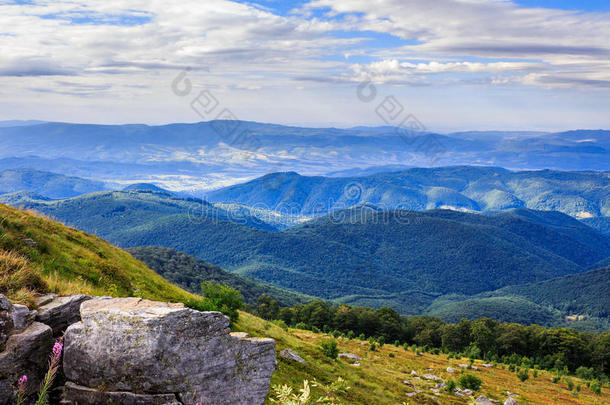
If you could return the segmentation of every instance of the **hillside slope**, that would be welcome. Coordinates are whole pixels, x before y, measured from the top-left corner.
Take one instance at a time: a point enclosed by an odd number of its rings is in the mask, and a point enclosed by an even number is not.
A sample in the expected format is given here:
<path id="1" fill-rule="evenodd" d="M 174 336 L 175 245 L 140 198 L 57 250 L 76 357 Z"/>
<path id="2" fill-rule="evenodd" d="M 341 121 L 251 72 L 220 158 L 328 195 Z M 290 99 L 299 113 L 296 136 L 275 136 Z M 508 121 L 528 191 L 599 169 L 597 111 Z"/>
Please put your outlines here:
<path id="1" fill-rule="evenodd" d="M 291 306 L 313 300 L 313 298 L 283 290 L 269 284 L 259 282 L 250 278 L 229 272 L 191 256 L 170 248 L 145 246 L 125 249 L 132 255 L 169 281 L 196 294 L 201 291 L 201 282 L 213 282 L 227 285 L 238 290 L 248 305 L 256 306 L 258 298 L 263 295 L 267 295 L 274 299 L 282 306 Z"/>
<path id="2" fill-rule="evenodd" d="M 95 295 L 138 296 L 151 299 L 176 302 L 190 302 L 198 297 L 171 284 L 127 253 L 98 238 L 41 217 L 0 204 L 0 292 L 15 301 L 33 305 L 33 294 L 51 291 L 60 294 L 86 293 Z"/>

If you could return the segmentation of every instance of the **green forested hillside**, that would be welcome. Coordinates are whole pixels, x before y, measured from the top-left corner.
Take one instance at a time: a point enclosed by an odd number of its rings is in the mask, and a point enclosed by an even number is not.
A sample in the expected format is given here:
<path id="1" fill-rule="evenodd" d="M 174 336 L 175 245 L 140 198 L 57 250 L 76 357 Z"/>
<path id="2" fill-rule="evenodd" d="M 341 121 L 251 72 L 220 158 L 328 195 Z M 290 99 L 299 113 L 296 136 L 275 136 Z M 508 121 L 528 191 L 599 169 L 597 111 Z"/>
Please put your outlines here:
<path id="1" fill-rule="evenodd" d="M 291 306 L 314 299 L 305 296 L 280 289 L 271 285 L 254 280 L 247 277 L 232 273 L 183 253 L 170 248 L 144 246 L 125 249 L 137 259 L 142 261 L 150 268 L 169 281 L 187 290 L 197 293 L 201 292 L 201 283 L 205 281 L 218 283 L 232 287 L 240 291 L 246 303 L 256 307 L 258 298 L 263 295 L 267 295 L 274 299 L 282 306 Z"/>
<path id="2" fill-rule="evenodd" d="M 20 169 L 0 170 L 0 194 L 26 191 L 42 195 L 49 198 L 67 198 L 106 189 L 104 183 L 81 178 L 42 171 L 20 168 Z"/>

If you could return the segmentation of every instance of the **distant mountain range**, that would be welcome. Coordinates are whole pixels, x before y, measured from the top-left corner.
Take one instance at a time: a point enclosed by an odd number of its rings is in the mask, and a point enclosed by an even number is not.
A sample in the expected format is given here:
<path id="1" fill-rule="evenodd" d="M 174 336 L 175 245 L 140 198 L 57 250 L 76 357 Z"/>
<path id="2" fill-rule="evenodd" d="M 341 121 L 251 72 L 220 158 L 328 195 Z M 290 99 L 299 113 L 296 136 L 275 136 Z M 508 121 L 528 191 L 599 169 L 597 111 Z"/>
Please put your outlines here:
<path id="1" fill-rule="evenodd" d="M 89 180 L 73 176 L 69 176 L 29 169 L 0 170 L 0 194 L 20 192 L 21 191 L 27 191 L 44 197 L 56 199 L 73 197 L 79 195 L 107 189 L 103 182 Z"/>
<path id="2" fill-rule="evenodd" d="M 385 209 L 402 209 L 419 211 L 429 209 L 443 208 L 473 212 L 494 212 L 523 207 L 538 210 L 556 210 L 580 219 L 591 219 L 590 225 L 603 229 L 604 220 L 594 222 L 595 218 L 610 217 L 610 172 L 567 172 L 546 170 L 514 172 L 502 168 L 460 166 L 438 168 L 416 168 L 395 172 L 381 173 L 360 177 L 314 177 L 302 176 L 294 172 L 274 173 L 248 182 L 227 187 L 208 193 L 205 198 L 211 202 L 237 203 L 291 214 L 317 215 L 366 203 Z"/>
<path id="3" fill-rule="evenodd" d="M 203 191 L 241 182 L 269 173 L 292 170 L 307 175 L 357 176 L 376 173 L 378 169 L 370 168 L 382 165 L 385 171 L 395 168 L 461 165 L 498 166 L 513 169 L 610 170 L 610 130 L 581 130 L 557 133 L 488 131 L 445 134 L 422 133 L 404 134 L 391 127 L 338 129 L 334 128 L 304 128 L 240 121 L 211 121 L 192 124 L 175 124 L 160 126 L 134 125 L 98 125 L 55 123 L 17 122 L 0 124 L 0 169 L 27 168 L 83 177 L 115 184 L 153 183 L 174 191 L 189 191 L 199 196 Z"/>

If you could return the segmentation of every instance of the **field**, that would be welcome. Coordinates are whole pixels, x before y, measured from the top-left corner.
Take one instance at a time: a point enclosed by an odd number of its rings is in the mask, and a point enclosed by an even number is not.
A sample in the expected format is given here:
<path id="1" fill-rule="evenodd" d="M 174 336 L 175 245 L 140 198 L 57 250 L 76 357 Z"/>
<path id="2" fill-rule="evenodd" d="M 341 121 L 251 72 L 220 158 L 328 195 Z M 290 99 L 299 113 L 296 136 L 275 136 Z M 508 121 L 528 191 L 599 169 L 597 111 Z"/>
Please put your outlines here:
<path id="1" fill-rule="evenodd" d="M 424 379 L 425 374 L 437 376 L 445 380 L 451 378 L 457 381 L 462 368 L 458 364 L 469 364 L 468 359 L 448 359 L 445 354 L 434 355 L 427 353 L 418 354 L 413 351 L 387 344 L 371 352 L 369 343 L 354 339 L 338 338 L 339 351 L 353 353 L 361 358 L 360 366 L 355 366 L 344 360 L 333 360 L 323 355 L 318 347 L 321 342 L 330 336 L 297 329 L 285 330 L 276 325 L 246 313 L 240 313 L 240 318 L 233 329 L 249 332 L 253 336 L 265 336 L 275 338 L 277 351 L 288 348 L 297 352 L 309 364 L 303 365 L 285 360 L 278 356 L 278 368 L 272 379 L 272 384 L 286 384 L 298 391 L 303 385 L 303 380 L 316 380 L 326 385 L 341 377 L 346 380 L 351 389 L 339 398 L 342 404 L 435 404 L 468 404 L 471 398 L 452 395 L 441 389 L 436 396 L 432 390 L 438 382 Z M 610 390 L 604 386 L 601 395 L 596 395 L 586 386 L 586 382 L 571 376 L 574 386 L 573 390 L 568 389 L 566 376 L 557 383 L 552 382 L 552 373 L 540 371 L 535 379 L 531 369 L 527 382 L 520 382 L 516 373 L 508 370 L 508 366 L 499 364 L 488 368 L 482 366 L 482 361 L 475 361 L 473 369 L 464 371 L 478 377 L 483 381 L 482 388 L 474 393 L 475 397 L 482 395 L 503 403 L 507 398 L 507 390 L 520 396 L 515 398 L 519 404 L 586 404 L 597 405 L 610 404 Z M 323 394 L 319 389 L 312 388 L 314 398 Z M 411 398 L 407 394 L 417 390 L 422 391 Z M 457 372 L 448 374 L 447 367 L 453 367 Z M 407 385 L 403 381 L 409 382 L 413 387 Z M 411 371 L 417 372 L 417 377 Z"/>

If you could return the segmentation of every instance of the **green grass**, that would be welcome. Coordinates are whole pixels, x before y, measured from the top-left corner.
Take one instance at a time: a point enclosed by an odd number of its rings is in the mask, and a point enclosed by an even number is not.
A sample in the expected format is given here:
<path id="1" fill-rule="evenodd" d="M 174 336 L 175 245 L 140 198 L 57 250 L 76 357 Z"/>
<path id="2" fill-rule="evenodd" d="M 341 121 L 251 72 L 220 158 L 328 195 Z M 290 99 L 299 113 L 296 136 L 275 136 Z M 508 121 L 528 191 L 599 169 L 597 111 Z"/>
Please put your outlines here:
<path id="1" fill-rule="evenodd" d="M 96 237 L 68 227 L 32 212 L 24 212 L 0 204 L 0 292 L 8 296 L 11 300 L 32 306 L 34 294 L 52 292 L 60 294 L 82 293 L 96 295 L 127 296 L 136 296 L 149 299 L 176 302 L 191 302 L 199 297 L 171 284 L 127 253 Z"/>

